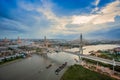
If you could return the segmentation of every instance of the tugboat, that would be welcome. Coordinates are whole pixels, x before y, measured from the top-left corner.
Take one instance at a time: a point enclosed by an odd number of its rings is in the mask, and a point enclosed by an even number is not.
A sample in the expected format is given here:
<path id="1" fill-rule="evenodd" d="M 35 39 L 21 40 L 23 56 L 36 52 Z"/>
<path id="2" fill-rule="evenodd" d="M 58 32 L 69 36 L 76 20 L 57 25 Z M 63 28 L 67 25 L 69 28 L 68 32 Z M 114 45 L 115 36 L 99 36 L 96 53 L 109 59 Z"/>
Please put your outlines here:
<path id="1" fill-rule="evenodd" d="M 51 64 L 47 66 L 46 69 L 50 68 L 52 65 L 53 64 Z"/>
<path id="2" fill-rule="evenodd" d="M 62 70 L 59 68 L 55 70 L 55 74 L 58 75 L 58 73 Z"/>

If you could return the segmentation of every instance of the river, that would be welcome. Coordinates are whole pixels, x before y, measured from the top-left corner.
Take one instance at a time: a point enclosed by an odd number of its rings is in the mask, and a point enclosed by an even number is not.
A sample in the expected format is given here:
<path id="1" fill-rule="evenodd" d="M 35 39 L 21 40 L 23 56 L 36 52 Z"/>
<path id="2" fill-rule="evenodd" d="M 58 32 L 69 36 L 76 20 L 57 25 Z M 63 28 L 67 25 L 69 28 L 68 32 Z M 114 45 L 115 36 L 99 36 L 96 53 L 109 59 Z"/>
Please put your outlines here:
<path id="1" fill-rule="evenodd" d="M 48 57 L 44 57 L 39 55 L 33 54 L 32 57 L 26 58 L 12 63 L 3 65 L 0 66 L 0 80 L 59 80 L 61 76 L 62 76 L 64 72 L 67 68 L 66 66 L 62 71 L 61 71 L 59 75 L 56 75 L 55 72 L 56 69 L 65 62 L 68 62 L 68 66 L 71 65 L 75 64 L 75 62 L 74 58 L 78 58 L 77 57 L 76 55 L 67 54 L 63 52 L 59 52 L 61 53 L 48 53 Z M 48 64 L 53 64 L 51 65 L 53 66 L 48 69 L 46 69 L 46 66 L 50 65 Z"/>

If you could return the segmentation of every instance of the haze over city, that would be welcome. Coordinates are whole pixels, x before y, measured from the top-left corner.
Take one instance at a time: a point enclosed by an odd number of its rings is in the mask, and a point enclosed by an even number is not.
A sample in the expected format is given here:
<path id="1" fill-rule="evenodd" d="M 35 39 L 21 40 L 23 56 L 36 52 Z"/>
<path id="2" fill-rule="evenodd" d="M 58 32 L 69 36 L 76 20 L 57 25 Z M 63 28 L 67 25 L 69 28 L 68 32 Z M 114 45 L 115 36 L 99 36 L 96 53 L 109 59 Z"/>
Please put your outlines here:
<path id="1" fill-rule="evenodd" d="M 73 39 L 78 38 L 80 33 L 82 33 L 83 34 L 85 38 L 92 39 L 120 39 L 120 1 L 118 0 L 1 0 L 0 3 L 0 38 L 2 39 L 5 37 L 12 39 L 16 39 L 18 36 L 22 38 L 26 38 L 39 39 L 44 37 L 45 36 L 49 37 L 47 38 L 60 39 Z"/>

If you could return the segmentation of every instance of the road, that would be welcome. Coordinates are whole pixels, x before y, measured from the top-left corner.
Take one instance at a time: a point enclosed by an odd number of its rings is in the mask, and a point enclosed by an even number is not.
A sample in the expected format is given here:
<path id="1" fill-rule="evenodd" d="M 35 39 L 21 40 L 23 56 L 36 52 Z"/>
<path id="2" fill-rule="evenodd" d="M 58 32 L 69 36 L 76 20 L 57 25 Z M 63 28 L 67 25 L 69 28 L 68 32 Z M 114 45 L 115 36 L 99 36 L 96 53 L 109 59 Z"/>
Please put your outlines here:
<path id="1" fill-rule="evenodd" d="M 110 60 L 97 57 L 96 56 L 84 55 L 77 54 L 78 52 L 77 53 L 68 51 L 64 51 L 64 52 L 69 53 L 74 55 L 78 55 L 84 58 L 85 58 L 97 61 L 109 64 L 113 65 L 113 60 Z M 120 62 L 116 62 L 115 60 L 115 65 L 120 66 Z"/>

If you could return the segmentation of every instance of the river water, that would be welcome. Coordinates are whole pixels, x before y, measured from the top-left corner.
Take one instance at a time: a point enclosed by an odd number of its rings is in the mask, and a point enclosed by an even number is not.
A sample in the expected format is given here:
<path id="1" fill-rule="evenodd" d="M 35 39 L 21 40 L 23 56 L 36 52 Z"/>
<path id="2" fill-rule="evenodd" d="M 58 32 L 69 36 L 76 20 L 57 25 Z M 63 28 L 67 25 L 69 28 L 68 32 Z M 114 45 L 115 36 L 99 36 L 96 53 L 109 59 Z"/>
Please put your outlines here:
<path id="1" fill-rule="evenodd" d="M 17 61 L 14 62 L 9 64 L 1 65 L 0 68 L 0 80 L 59 80 L 61 76 L 62 76 L 64 72 L 67 68 L 66 66 L 65 69 L 62 70 L 59 75 L 57 75 L 55 74 L 55 70 L 65 62 L 68 62 L 68 66 L 71 65 L 75 64 L 75 62 L 74 58 L 79 58 L 75 55 L 69 54 L 63 53 L 65 52 L 61 52 L 59 53 L 48 53 L 48 54 L 47 58 L 46 56 L 44 57 L 39 55 L 33 54 L 32 57 L 31 57 Z M 51 65 L 53 66 L 48 69 L 46 69 L 46 66 L 50 65 L 48 64 L 53 64 Z"/>

